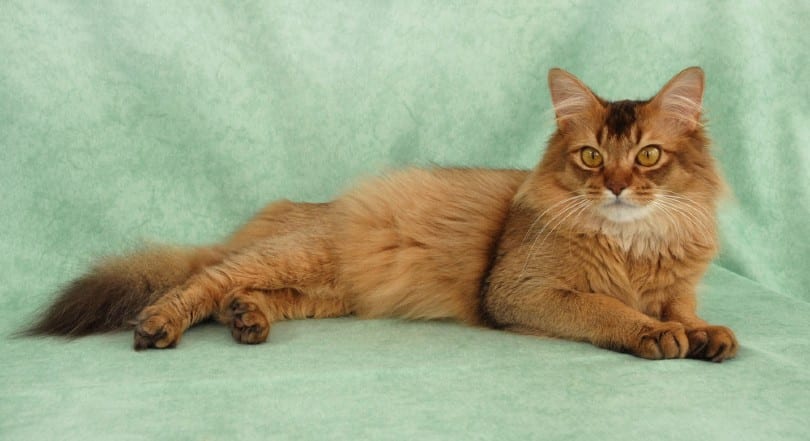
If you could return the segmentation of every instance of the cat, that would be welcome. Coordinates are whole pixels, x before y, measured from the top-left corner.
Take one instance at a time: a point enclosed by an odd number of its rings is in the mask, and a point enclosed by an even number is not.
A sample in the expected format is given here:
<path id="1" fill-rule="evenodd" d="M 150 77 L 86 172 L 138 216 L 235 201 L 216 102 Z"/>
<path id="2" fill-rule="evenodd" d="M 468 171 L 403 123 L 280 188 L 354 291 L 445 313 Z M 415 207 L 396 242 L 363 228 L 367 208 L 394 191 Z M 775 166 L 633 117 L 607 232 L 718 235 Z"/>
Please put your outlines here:
<path id="1" fill-rule="evenodd" d="M 272 323 L 280 320 L 354 315 L 365 318 L 451 319 L 470 325 L 579 341 L 649 359 L 689 358 L 719 362 L 735 357 L 739 345 L 728 327 L 711 325 L 696 315 L 696 287 L 717 251 L 716 206 L 725 186 L 712 157 L 702 115 L 704 72 L 693 66 L 674 76 L 652 99 L 606 102 L 570 73 L 554 67 L 547 77 L 557 125 L 539 164 L 532 170 L 463 169 L 459 168 L 404 169 L 366 180 L 329 203 L 296 203 L 284 200 L 271 203 L 223 243 L 198 248 L 156 247 L 102 261 L 87 274 L 69 284 L 29 330 L 29 334 L 78 336 L 134 326 L 134 349 L 175 347 L 188 327 L 211 317 L 229 326 L 237 342 L 253 344 L 267 340 Z"/>

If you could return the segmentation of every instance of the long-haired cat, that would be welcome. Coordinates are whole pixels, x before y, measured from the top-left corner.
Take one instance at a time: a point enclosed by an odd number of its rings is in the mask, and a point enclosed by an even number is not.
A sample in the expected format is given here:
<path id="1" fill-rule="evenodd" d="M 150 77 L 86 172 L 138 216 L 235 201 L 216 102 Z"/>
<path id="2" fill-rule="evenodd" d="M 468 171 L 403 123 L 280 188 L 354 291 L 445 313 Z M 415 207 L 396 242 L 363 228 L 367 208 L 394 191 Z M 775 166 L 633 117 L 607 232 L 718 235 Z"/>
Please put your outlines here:
<path id="1" fill-rule="evenodd" d="M 693 66 L 676 75 L 651 100 L 606 102 L 568 72 L 552 68 L 548 77 L 557 126 L 539 165 L 531 171 L 476 169 L 407 169 L 368 180 L 330 203 L 273 202 L 224 242 L 201 248 L 154 248 L 105 261 L 67 287 L 29 332 L 74 336 L 135 326 L 135 349 L 175 347 L 187 328 L 211 316 L 229 326 L 236 341 L 255 344 L 266 340 L 272 323 L 278 320 L 345 316 L 445 319 L 522 333 L 578 340 L 651 359 L 690 358 L 719 361 L 735 356 L 738 345 L 731 329 L 710 325 L 696 315 L 695 288 L 717 250 L 715 210 L 723 185 L 712 158 L 702 120 L 703 71 Z"/>

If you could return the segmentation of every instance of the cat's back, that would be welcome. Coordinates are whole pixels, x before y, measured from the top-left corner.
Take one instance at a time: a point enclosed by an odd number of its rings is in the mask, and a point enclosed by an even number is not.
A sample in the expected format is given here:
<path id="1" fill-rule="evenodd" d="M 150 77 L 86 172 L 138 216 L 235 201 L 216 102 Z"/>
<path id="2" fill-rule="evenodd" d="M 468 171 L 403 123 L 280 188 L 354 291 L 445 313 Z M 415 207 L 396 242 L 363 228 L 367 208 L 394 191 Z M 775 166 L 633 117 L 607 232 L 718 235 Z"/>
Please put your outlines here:
<path id="1" fill-rule="evenodd" d="M 442 214 L 448 224 L 473 222 L 482 216 L 486 217 L 492 214 L 491 209 L 503 206 L 505 210 L 520 185 L 526 178 L 529 172 L 522 170 L 510 170 L 463 168 L 410 168 L 391 172 L 383 175 L 364 179 L 335 202 L 338 209 L 355 221 L 360 217 L 369 221 L 371 225 L 388 224 L 392 222 L 408 221 L 423 224 L 430 219 L 436 220 L 437 215 Z"/>
<path id="2" fill-rule="evenodd" d="M 517 189 L 528 176 L 528 172 L 521 170 L 475 169 L 469 168 L 409 168 L 366 179 L 335 201 L 335 206 L 344 228 L 360 228 L 360 236 L 367 237 L 369 232 L 380 230 L 398 234 L 400 238 L 409 237 L 415 240 L 457 233 L 471 233 L 470 229 L 489 231 L 495 223 L 500 228 Z"/>
<path id="3" fill-rule="evenodd" d="M 496 240 L 502 229 L 515 192 L 528 175 L 528 171 L 481 169 L 416 168 L 397 171 L 364 181 L 335 201 L 336 219 L 335 251 L 340 263 L 339 279 L 343 289 L 353 293 L 357 301 L 356 313 L 366 316 L 401 316 L 409 318 L 454 318 L 474 323 L 477 314 L 476 297 L 478 284 L 487 266 Z M 363 301 L 371 294 L 375 302 Z"/>

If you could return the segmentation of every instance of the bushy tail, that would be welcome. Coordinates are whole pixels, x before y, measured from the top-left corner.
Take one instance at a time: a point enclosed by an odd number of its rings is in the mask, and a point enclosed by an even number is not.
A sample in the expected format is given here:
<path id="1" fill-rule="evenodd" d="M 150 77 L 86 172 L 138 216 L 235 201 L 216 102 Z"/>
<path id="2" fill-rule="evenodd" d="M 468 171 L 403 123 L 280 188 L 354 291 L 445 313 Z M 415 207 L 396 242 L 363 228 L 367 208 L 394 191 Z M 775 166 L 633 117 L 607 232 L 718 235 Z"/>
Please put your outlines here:
<path id="1" fill-rule="evenodd" d="M 126 256 L 109 258 L 101 261 L 88 273 L 72 282 L 61 291 L 54 302 L 28 330 L 22 332 L 26 335 L 59 335 L 75 337 L 127 328 L 141 310 L 155 301 L 170 289 L 180 285 L 205 266 L 217 263 L 222 259 L 222 253 L 213 248 L 181 248 L 163 246 L 148 248 Z"/>

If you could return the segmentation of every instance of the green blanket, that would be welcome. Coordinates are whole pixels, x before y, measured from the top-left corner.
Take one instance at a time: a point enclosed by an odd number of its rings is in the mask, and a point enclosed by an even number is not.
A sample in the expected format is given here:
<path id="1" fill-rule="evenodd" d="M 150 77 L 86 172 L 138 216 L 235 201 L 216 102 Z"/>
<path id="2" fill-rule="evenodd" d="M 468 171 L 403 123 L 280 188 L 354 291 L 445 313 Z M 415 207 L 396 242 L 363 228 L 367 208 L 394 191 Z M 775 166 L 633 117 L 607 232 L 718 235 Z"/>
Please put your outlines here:
<path id="1" fill-rule="evenodd" d="M 418 439 L 660 439 L 810 439 L 810 356 L 810 239 L 810 103 L 808 62 L 810 2 L 791 2 L 375 1 L 155 2 L 0 1 L 0 345 L 0 440 Z M 11 338 L 60 286 L 81 273 L 95 257 L 129 250 L 143 241 L 202 243 L 218 240 L 265 203 L 278 197 L 323 202 L 363 175 L 406 164 L 531 168 L 555 126 L 546 84 L 546 70 L 557 65 L 571 71 L 606 98 L 647 98 L 675 73 L 690 65 L 701 65 L 707 73 L 706 106 L 714 148 L 732 190 L 721 216 L 723 251 L 703 283 L 701 312 L 708 320 L 734 328 L 742 345 L 738 358 L 720 365 L 687 360 L 651 362 L 577 343 L 527 337 L 440 322 L 362 321 L 353 318 L 277 323 L 267 344 L 249 347 L 236 344 L 224 328 L 207 324 L 191 330 L 176 350 L 133 353 L 129 332 L 75 340 Z"/>

